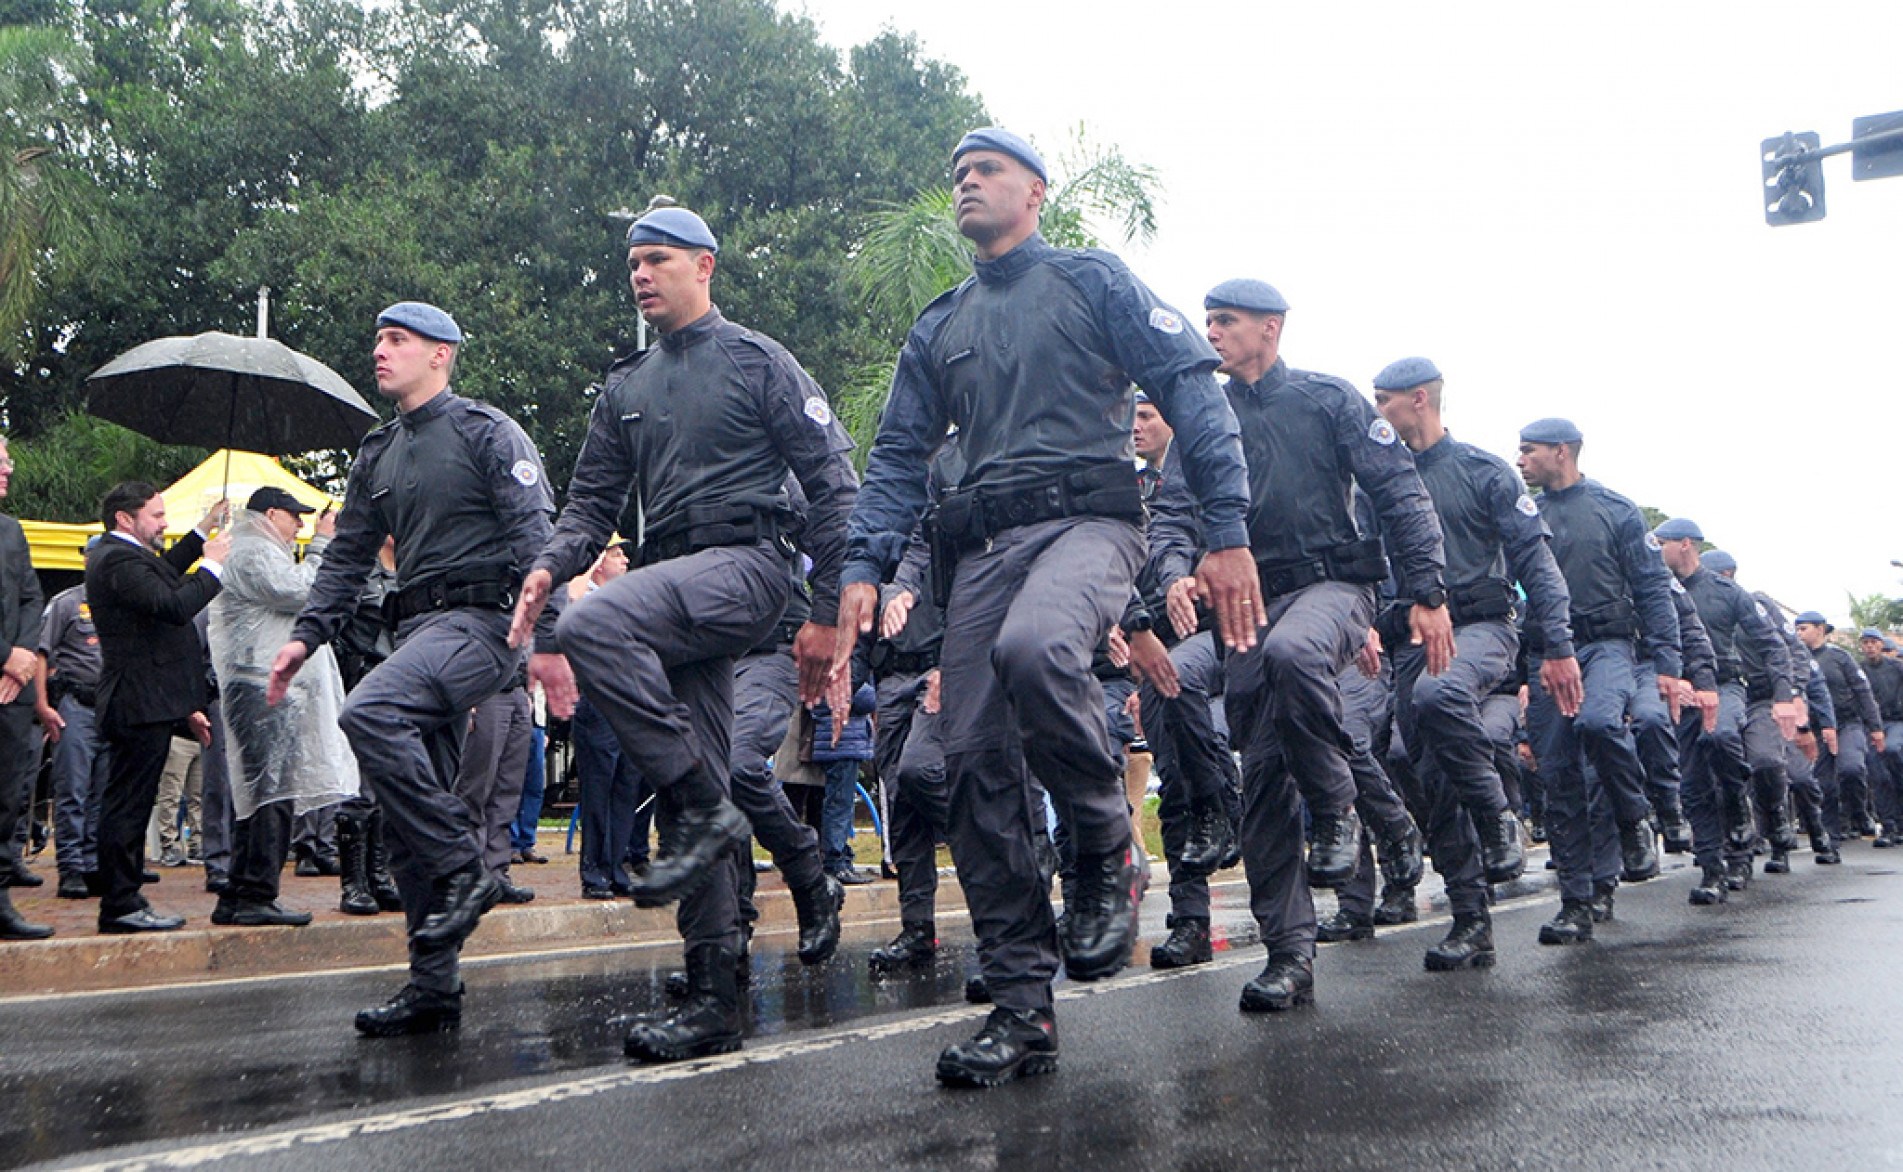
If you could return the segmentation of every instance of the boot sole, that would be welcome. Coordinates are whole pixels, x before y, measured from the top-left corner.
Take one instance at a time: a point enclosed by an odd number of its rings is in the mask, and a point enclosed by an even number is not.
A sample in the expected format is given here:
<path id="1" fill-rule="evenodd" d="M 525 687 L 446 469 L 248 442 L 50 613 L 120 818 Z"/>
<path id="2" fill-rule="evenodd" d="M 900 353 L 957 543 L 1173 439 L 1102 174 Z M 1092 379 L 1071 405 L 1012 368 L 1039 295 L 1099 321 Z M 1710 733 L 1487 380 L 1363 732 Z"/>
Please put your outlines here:
<path id="1" fill-rule="evenodd" d="M 1493 968 L 1497 961 L 1497 952 L 1489 951 L 1479 952 L 1456 958 L 1448 958 L 1429 951 L 1424 957 L 1424 969 L 1430 972 L 1448 972 L 1468 969 Z"/>
<path id="2" fill-rule="evenodd" d="M 868 957 L 868 968 L 871 975 L 876 977 L 886 976 L 908 971 L 917 971 L 929 968 L 934 965 L 936 957 L 934 953 L 910 956 L 901 960 L 882 960 L 876 957 Z"/>
<path id="3" fill-rule="evenodd" d="M 683 1061 L 739 1051 L 742 1046 L 742 1040 L 738 1035 L 706 1040 L 690 1046 L 676 1047 L 651 1046 L 638 1043 L 630 1037 L 624 1045 L 624 1053 L 628 1058 L 651 1063 Z"/>
<path id="4" fill-rule="evenodd" d="M 830 939 L 823 948 L 810 952 L 801 950 L 795 952 L 802 965 L 817 966 L 825 963 L 836 953 L 841 934 L 839 918 L 845 899 L 844 886 L 836 886 L 836 898 L 829 914 L 832 920 L 832 928 Z"/>
<path id="5" fill-rule="evenodd" d="M 1690 895 L 1688 902 L 1694 906 L 1716 906 L 1726 903 L 1726 898 L 1722 895 L 1705 895 L 1695 889 Z"/>
<path id="6" fill-rule="evenodd" d="M 369 1024 L 359 1021 L 354 1024 L 356 1031 L 365 1037 L 386 1038 L 431 1034 L 459 1029 L 461 1022 L 459 1017 L 439 1018 L 423 1026 L 412 1026 L 399 1023 Z"/>
<path id="7" fill-rule="evenodd" d="M 1538 935 L 1538 942 L 1543 945 L 1553 945 L 1558 946 L 1578 944 L 1591 942 L 1592 938 L 1591 934 L 1572 934 L 1550 933 L 1543 927 Z"/>
<path id="8" fill-rule="evenodd" d="M 1314 1004 L 1314 993 L 1312 989 L 1302 990 L 1288 996 L 1262 994 L 1245 986 L 1240 998 L 1239 1009 L 1246 1013 L 1273 1013 L 1282 1012 Z"/>
<path id="9" fill-rule="evenodd" d="M 1166 970 L 1186 968 L 1207 963 L 1213 960 L 1213 953 L 1201 954 L 1185 959 L 1179 959 L 1153 951 L 1150 960 L 1151 969 Z"/>
<path id="10" fill-rule="evenodd" d="M 935 1076 L 942 1085 L 961 1088 L 990 1089 L 1021 1078 L 1054 1073 L 1058 1070 L 1058 1056 L 1054 1054 L 1030 1055 L 1013 1065 L 997 1072 L 976 1072 L 941 1059 L 935 1068 Z"/>

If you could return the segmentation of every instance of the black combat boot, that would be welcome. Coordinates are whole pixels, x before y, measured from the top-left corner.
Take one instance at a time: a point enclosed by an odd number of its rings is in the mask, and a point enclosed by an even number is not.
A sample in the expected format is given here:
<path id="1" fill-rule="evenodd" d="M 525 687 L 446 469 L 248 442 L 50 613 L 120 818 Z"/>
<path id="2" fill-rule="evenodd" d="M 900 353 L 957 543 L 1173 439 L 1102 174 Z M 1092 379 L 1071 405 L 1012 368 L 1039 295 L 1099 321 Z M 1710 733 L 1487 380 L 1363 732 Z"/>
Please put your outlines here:
<path id="1" fill-rule="evenodd" d="M 1319 942 L 1331 943 L 1373 939 L 1376 932 L 1373 918 L 1353 915 L 1339 910 L 1317 922 L 1316 938 Z"/>
<path id="2" fill-rule="evenodd" d="M 1423 875 L 1424 865 L 1424 842 L 1418 829 L 1410 817 L 1401 833 L 1378 844 L 1377 850 L 1382 874 L 1387 887 L 1412 889 L 1418 885 Z"/>
<path id="3" fill-rule="evenodd" d="M 1414 887 L 1397 887 L 1390 884 L 1383 888 L 1380 899 L 1372 915 L 1373 923 L 1378 926 L 1389 926 L 1415 922 L 1418 918 L 1418 910 L 1416 902 L 1416 891 Z"/>
<path id="4" fill-rule="evenodd" d="M 1755 818 L 1749 796 L 1737 790 L 1727 790 L 1722 801 L 1725 816 L 1727 844 L 1732 851 L 1749 851 L 1754 848 L 1758 834 Z"/>
<path id="5" fill-rule="evenodd" d="M 1558 945 L 1589 942 L 1593 934 L 1593 920 L 1590 901 L 1563 899 L 1561 909 L 1554 919 L 1541 926 L 1538 936 L 1540 944 Z"/>
<path id="6" fill-rule="evenodd" d="M 1643 882 L 1658 875 L 1660 867 L 1654 831 L 1649 819 L 1642 818 L 1632 822 L 1621 824 L 1619 828 L 1623 881 L 1631 883 Z"/>
<path id="7" fill-rule="evenodd" d="M 634 877 L 629 884 L 636 903 L 645 907 L 659 907 L 693 893 L 707 878 L 714 864 L 738 843 L 743 843 L 752 832 L 745 815 L 716 789 L 713 804 L 683 806 L 676 815 L 661 856 L 652 861 L 646 874 Z M 676 786 L 690 785 L 686 779 Z"/>
<path id="8" fill-rule="evenodd" d="M 1424 967 L 1428 972 L 1443 972 L 1471 968 L 1489 968 L 1495 965 L 1497 958 L 1491 935 L 1490 917 L 1483 911 L 1476 915 L 1455 917 L 1447 936 L 1424 955 Z"/>
<path id="9" fill-rule="evenodd" d="M 1603 884 L 1595 884 L 1595 892 L 1589 904 L 1592 921 L 1596 923 L 1611 922 L 1614 918 L 1614 899 L 1617 883 L 1612 882 Z"/>
<path id="10" fill-rule="evenodd" d="M 1726 866 L 1726 885 L 1732 891 L 1743 891 L 1749 886 L 1753 872 L 1753 859 L 1748 855 L 1744 857 L 1728 860 Z"/>
<path id="11" fill-rule="evenodd" d="M 1357 813 L 1351 808 L 1336 815 L 1316 815 L 1313 820 L 1312 834 L 1307 860 L 1309 886 L 1329 888 L 1342 886 L 1352 880 L 1358 869 L 1361 831 L 1362 827 Z"/>
<path id="12" fill-rule="evenodd" d="M 376 915 L 382 910 L 370 886 L 369 869 L 368 820 L 349 816 L 338 816 L 337 828 L 341 875 L 340 912 L 360 916 Z"/>
<path id="13" fill-rule="evenodd" d="M 1212 798 L 1192 813 L 1189 829 L 1178 864 L 1185 874 L 1192 877 L 1205 877 L 1217 871 L 1235 843 L 1234 829 L 1220 800 Z"/>
<path id="14" fill-rule="evenodd" d="M 647 1062 L 678 1061 L 739 1050 L 742 1040 L 742 1022 L 735 973 L 735 956 L 715 943 L 694 944 L 686 955 L 688 992 L 683 1003 L 659 1020 L 638 1023 L 627 1033 L 624 1049 L 628 1057 Z"/>
<path id="15" fill-rule="evenodd" d="M 55 934 L 55 929 L 50 926 L 34 924 L 27 921 L 12 904 L 10 894 L 4 887 L 0 887 L 0 940 L 32 940 L 48 938 Z"/>
<path id="16" fill-rule="evenodd" d="M 928 923 L 903 924 L 899 934 L 888 944 L 872 952 L 868 959 L 870 973 L 875 977 L 889 975 L 903 970 L 927 968 L 934 963 L 937 944 L 934 924 Z"/>
<path id="17" fill-rule="evenodd" d="M 1314 1003 L 1314 985 L 1311 960 L 1294 953 L 1277 953 L 1270 956 L 1263 972 L 1243 986 L 1238 1007 L 1244 1012 L 1279 1012 Z"/>
<path id="18" fill-rule="evenodd" d="M 948 1047 L 939 1056 L 936 1067 L 937 1080 L 947 1086 L 985 1088 L 994 1087 L 1017 1078 L 1054 1072 L 1058 1065 L 1058 1048 L 1054 1020 L 1048 1009 L 1012 1010 L 1000 1006 L 993 1009 L 982 1029 L 971 1040 Z"/>
<path id="19" fill-rule="evenodd" d="M 1128 963 L 1137 933 L 1139 870 L 1133 862 L 1133 846 L 1127 845 L 1113 853 L 1099 856 L 1078 856 L 1073 894 L 1066 898 L 1065 924 L 1059 940 L 1067 976 L 1076 981 L 1090 981 L 1111 977 Z"/>
<path id="20" fill-rule="evenodd" d="M 663 988 L 665 994 L 669 999 L 679 1000 L 688 996 L 691 990 L 691 983 L 687 972 L 683 970 L 669 971 L 664 979 Z M 736 988 L 745 988 L 751 985 L 750 936 L 744 936 L 741 950 L 735 959 L 734 971 Z"/>
<path id="21" fill-rule="evenodd" d="M 373 897 L 381 911 L 391 912 L 403 910 L 401 894 L 389 869 L 389 854 L 386 836 L 387 830 L 384 813 L 380 808 L 373 812 L 369 820 L 366 835 L 366 843 L 368 850 L 368 880 Z"/>
<path id="22" fill-rule="evenodd" d="M 1710 906 L 1726 903 L 1728 896 L 1727 870 L 1721 865 L 1707 865 L 1702 868 L 1701 880 L 1690 892 L 1689 903 L 1696 906 Z"/>
<path id="23" fill-rule="evenodd" d="M 1813 853 L 1814 863 L 1821 865 L 1833 865 L 1842 863 L 1841 855 L 1828 831 L 1824 827 L 1820 816 L 1813 821 L 1809 832 L 1809 836 Z"/>
<path id="24" fill-rule="evenodd" d="M 1665 854 L 1688 854 L 1692 849 L 1692 833 L 1690 825 L 1679 804 L 1674 803 L 1660 814 L 1660 825 Z"/>
<path id="25" fill-rule="evenodd" d="M 822 964 L 834 954 L 841 938 L 840 912 L 843 905 L 844 891 L 837 879 L 822 873 L 816 881 L 792 892 L 799 927 L 797 954 L 800 961 L 809 966 Z"/>
<path id="26" fill-rule="evenodd" d="M 1178 969 L 1209 962 L 1214 957 L 1208 920 L 1200 917 L 1186 916 L 1181 917 L 1171 916 L 1166 920 L 1171 932 L 1164 942 L 1150 950 L 1150 966 L 1155 969 Z"/>
<path id="27" fill-rule="evenodd" d="M 990 990 L 982 974 L 975 974 L 968 977 L 964 987 L 963 994 L 965 1001 L 972 1004 L 989 1004 L 992 1000 Z"/>
<path id="28" fill-rule="evenodd" d="M 1503 884 L 1518 878 L 1524 873 L 1525 862 L 1520 821 L 1511 809 L 1503 809 L 1493 816 L 1474 814 L 1472 820 L 1481 843 L 1484 878 L 1490 884 Z"/>
<path id="29" fill-rule="evenodd" d="M 496 878 L 476 858 L 454 872 L 434 880 L 430 913 L 413 935 L 415 940 L 426 945 L 459 945 L 474 931 L 481 917 L 494 907 L 501 897 L 502 889 Z"/>
<path id="30" fill-rule="evenodd" d="M 360 1011 L 355 1018 L 355 1028 L 362 1034 L 372 1037 L 388 1037 L 435 1032 L 459 1028 L 463 994 L 460 987 L 453 993 L 434 992 L 409 984 L 384 1005 Z"/>

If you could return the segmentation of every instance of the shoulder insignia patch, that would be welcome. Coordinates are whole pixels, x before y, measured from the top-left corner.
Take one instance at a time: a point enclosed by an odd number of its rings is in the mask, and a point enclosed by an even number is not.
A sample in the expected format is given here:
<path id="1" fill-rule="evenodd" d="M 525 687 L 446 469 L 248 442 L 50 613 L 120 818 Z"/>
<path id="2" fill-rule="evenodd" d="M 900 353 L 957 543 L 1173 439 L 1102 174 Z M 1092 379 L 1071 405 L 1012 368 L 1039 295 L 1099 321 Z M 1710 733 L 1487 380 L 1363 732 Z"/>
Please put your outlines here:
<path id="1" fill-rule="evenodd" d="M 829 426 L 833 419 L 833 414 L 824 398 L 816 395 L 806 398 L 803 409 L 804 414 L 818 426 L 823 427 Z"/>
<path id="2" fill-rule="evenodd" d="M 1644 537 L 1644 542 L 1647 548 L 1656 552 L 1661 551 L 1662 548 L 1659 540 L 1654 533 L 1648 531 Z"/>
<path id="3" fill-rule="evenodd" d="M 1518 498 L 1515 506 L 1517 510 L 1529 517 L 1537 517 L 1539 512 L 1537 504 L 1530 495 L 1522 493 Z"/>
<path id="4" fill-rule="evenodd" d="M 531 460 L 523 459 L 515 462 L 511 468 L 511 475 L 520 483 L 526 487 L 532 487 L 539 481 L 539 471 Z"/>
<path id="5" fill-rule="evenodd" d="M 1377 417 L 1371 423 L 1367 433 L 1369 438 L 1377 444 L 1390 445 L 1396 441 L 1397 435 L 1393 427 L 1385 418 Z"/>
<path id="6" fill-rule="evenodd" d="M 1184 330 L 1183 320 L 1175 313 L 1159 305 L 1151 310 L 1148 317 L 1148 323 L 1153 330 L 1169 335 L 1178 335 Z"/>
<path id="7" fill-rule="evenodd" d="M 1681 581 L 1674 575 L 1671 579 L 1670 584 L 1670 588 L 1673 593 L 1682 594 L 1687 593 Z"/>

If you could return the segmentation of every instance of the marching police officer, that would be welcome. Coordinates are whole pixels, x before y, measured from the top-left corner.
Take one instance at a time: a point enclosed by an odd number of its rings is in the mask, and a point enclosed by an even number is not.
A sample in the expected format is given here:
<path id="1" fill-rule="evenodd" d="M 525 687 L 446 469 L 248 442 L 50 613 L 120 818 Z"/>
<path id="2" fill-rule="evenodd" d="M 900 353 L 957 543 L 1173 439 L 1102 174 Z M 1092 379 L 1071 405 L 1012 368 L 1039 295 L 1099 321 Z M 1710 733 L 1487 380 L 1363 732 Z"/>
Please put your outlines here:
<path id="1" fill-rule="evenodd" d="M 1278 354 L 1288 303 L 1275 288 L 1257 279 L 1236 279 L 1219 284 L 1205 296 L 1207 336 L 1221 357 L 1251 473 L 1250 539 L 1265 594 L 1269 629 L 1258 648 L 1229 657 L 1226 702 L 1231 731 L 1243 755 L 1244 803 L 1242 840 L 1254 911 L 1270 954 L 1269 966 L 1243 990 L 1242 1007 L 1249 1011 L 1285 1009 L 1312 1001 L 1316 923 L 1309 885 L 1338 886 L 1359 868 L 1360 829 L 1337 678 L 1367 638 L 1378 584 L 1390 574 L 1381 536 L 1360 533 L 1350 495 L 1357 484 L 1370 498 L 1401 577 L 1410 638 L 1422 643 L 1428 673 L 1440 675 L 1453 656 L 1440 526 L 1412 458 L 1394 430 L 1350 384 L 1335 377 L 1290 369 Z M 1301 825 L 1304 801 L 1314 826 L 1314 846 L 1303 870 Z"/>
<path id="2" fill-rule="evenodd" d="M 1548 842 L 1561 879 L 1562 908 L 1540 931 L 1541 943 L 1560 944 L 1591 940 L 1595 900 L 1609 919 L 1611 895 L 1621 876 L 1635 882 L 1657 875 L 1658 861 L 1638 756 L 1624 716 L 1635 679 L 1635 640 L 1652 665 L 1655 683 L 1676 720 L 1681 669 L 1680 637 L 1666 574 L 1636 504 L 1580 473 L 1577 456 L 1584 437 L 1570 420 L 1547 418 L 1528 425 L 1520 432 L 1519 465 L 1524 481 L 1542 491 L 1535 504 L 1551 533 L 1551 547 L 1571 597 L 1571 628 L 1585 692 L 1575 714 L 1568 716 L 1542 676 L 1544 658 L 1553 651 L 1536 628 L 1528 627 L 1529 738 L 1546 787 Z M 1596 850 L 1585 766 L 1587 757 L 1606 796 L 1619 841 L 1618 853 Z"/>
<path id="3" fill-rule="evenodd" d="M 406 300 L 379 314 L 374 355 L 378 389 L 397 404 L 398 418 L 368 433 L 353 464 L 334 537 L 288 642 L 276 657 L 267 687 L 267 702 L 278 703 L 311 652 L 331 641 L 350 620 L 387 534 L 395 536 L 396 588 L 386 601 L 386 617 L 395 627 L 397 648 L 348 694 L 339 720 L 387 822 L 386 833 L 409 932 L 410 981 L 388 1004 L 358 1013 L 355 1028 L 369 1036 L 396 1036 L 459 1026 L 463 992 L 457 964 L 461 944 L 500 897 L 500 885 L 484 864 L 481 831 L 467 804 L 453 791 L 469 710 L 500 691 L 522 666 L 506 643 L 519 571 L 548 539 L 553 503 L 538 454 L 522 429 L 499 409 L 458 396 L 449 386 L 463 335 L 453 317 L 434 305 Z"/>
<path id="4" fill-rule="evenodd" d="M 788 567 L 797 513 L 784 485 L 790 470 L 810 506 L 798 541 L 813 561 L 811 615 L 792 640 L 804 701 L 819 699 L 829 671 L 845 519 L 856 493 L 848 439 L 823 392 L 779 342 L 727 321 L 710 299 L 719 243 L 702 218 L 683 208 L 664 206 L 635 221 L 627 237 L 631 287 L 643 317 L 661 332 L 660 344 L 614 365 L 596 402 L 556 530 L 524 580 L 512 640 L 524 642 L 552 587 L 589 567 L 633 501 L 641 524 L 640 566 L 572 604 L 556 627 L 561 655 L 537 654 L 530 663 L 557 712 L 572 700 L 576 682 L 612 728 L 623 751 L 656 789 L 661 835 L 668 848 L 632 885 L 637 902 L 681 901 L 676 918 L 685 943 L 689 997 L 664 1019 L 636 1024 L 625 1040 L 629 1057 L 664 1062 L 733 1050 L 742 1042 L 735 968 L 742 940 L 733 865 L 750 823 L 729 798 L 735 662 L 774 632 L 796 586 Z M 821 959 L 844 893 L 817 874 L 799 889 L 803 959 Z"/>
<path id="5" fill-rule="evenodd" d="M 1451 437 L 1442 421 L 1443 377 L 1431 360 L 1415 357 L 1392 363 L 1374 377 L 1376 407 L 1413 452 L 1445 537 L 1449 607 L 1457 650 L 1452 664 L 1437 677 L 1423 678 L 1424 652 L 1405 645 L 1395 651 L 1397 706 L 1409 749 L 1430 804 L 1428 836 L 1435 869 L 1444 877 L 1454 921 L 1446 938 L 1425 956 L 1429 972 L 1491 966 L 1494 956 L 1490 926 L 1488 885 L 1509 882 L 1523 871 L 1518 814 L 1509 807 L 1480 710 L 1487 696 L 1513 672 L 1518 651 L 1516 583 L 1525 590 L 1531 629 L 1541 647 L 1540 682 L 1563 716 L 1576 716 L 1584 693 L 1570 625 L 1571 598 L 1549 546 L 1550 534 L 1535 504 L 1504 460 Z"/>
<path id="6" fill-rule="evenodd" d="M 1860 631 L 1859 648 L 1863 655 L 1863 666 L 1884 723 L 1885 747 L 1880 756 L 1879 768 L 1872 771 L 1878 802 L 1878 812 L 1884 823 L 1884 835 L 1893 846 L 1903 846 L 1903 665 L 1884 655 L 1885 637 L 1873 627 Z"/>
<path id="7" fill-rule="evenodd" d="M 1845 823 L 1861 823 L 1868 819 L 1866 794 L 1874 795 L 1878 787 L 1868 784 L 1869 776 L 1884 768 L 1882 758 L 1887 746 L 1885 726 L 1868 678 L 1848 651 L 1827 641 L 1833 628 L 1819 611 L 1806 611 L 1795 618 L 1796 633 L 1824 673 L 1837 720 L 1835 746 L 1828 745 L 1818 763 L 1823 791 L 1826 826 L 1836 835 Z M 1886 819 L 1880 844 L 1888 846 L 1898 829 Z"/>
<path id="8" fill-rule="evenodd" d="M 1757 832 L 1745 779 L 1769 794 L 1764 803 L 1773 820 L 1765 833 L 1783 851 L 1795 843 L 1784 801 L 1786 786 L 1779 737 L 1794 739 L 1799 717 L 1789 652 L 1755 600 L 1732 579 L 1703 570 L 1699 560 L 1700 528 L 1687 518 L 1672 518 L 1653 531 L 1664 563 L 1685 587 L 1712 642 L 1717 659 L 1720 702 L 1716 729 L 1707 734 L 1686 780 L 1685 807 L 1693 826 L 1694 854 L 1703 878 L 1690 897 L 1692 904 L 1723 903 L 1725 890 L 1742 890 L 1749 881 Z"/>
<path id="9" fill-rule="evenodd" d="M 926 462 L 955 421 L 969 472 L 936 508 L 937 552 L 952 558 L 941 664 L 951 845 L 980 944 L 983 975 L 996 1007 L 978 1037 L 943 1052 L 936 1073 L 946 1083 L 986 1085 L 1055 1069 L 1057 1047 L 1051 997 L 1060 944 L 1034 850 L 1032 796 L 1025 764 L 1063 809 L 1076 853 L 1076 897 L 1067 905 L 1061 955 L 1073 979 L 1106 978 L 1126 964 L 1134 937 L 1138 872 L 1119 760 L 1109 740 L 1101 686 L 1089 672 L 1093 652 L 1124 610 L 1143 554 L 1142 507 L 1131 464 L 1132 380 L 1144 387 L 1175 428 L 1188 480 L 1201 503 L 1209 546 L 1197 584 L 1212 600 L 1227 642 L 1251 642 L 1257 618 L 1254 568 L 1246 552 L 1247 477 L 1234 418 L 1213 378 L 1216 355 L 1112 255 L 1054 249 L 1037 232 L 1048 175 L 1035 149 L 1010 132 L 988 127 L 968 134 L 953 152 L 954 210 L 960 232 L 976 245 L 975 276 L 927 306 L 906 340 L 850 531 L 834 685 L 839 692 L 851 646 L 875 619 L 878 585 L 897 561 L 927 501 Z"/>

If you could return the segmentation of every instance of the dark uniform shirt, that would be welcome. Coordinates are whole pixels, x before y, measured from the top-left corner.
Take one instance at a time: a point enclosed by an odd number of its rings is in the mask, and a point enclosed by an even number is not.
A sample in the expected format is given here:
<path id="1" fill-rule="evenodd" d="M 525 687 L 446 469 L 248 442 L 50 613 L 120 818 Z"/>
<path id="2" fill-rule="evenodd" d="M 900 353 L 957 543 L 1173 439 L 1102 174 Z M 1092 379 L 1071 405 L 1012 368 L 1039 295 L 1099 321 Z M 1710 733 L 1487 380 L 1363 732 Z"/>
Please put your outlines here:
<path id="1" fill-rule="evenodd" d="M 548 547 L 534 563 L 562 582 L 588 568 L 630 506 L 638 510 L 644 541 L 689 530 L 696 512 L 747 507 L 788 517 L 793 512 L 784 485 L 790 470 L 810 502 L 800 541 L 812 562 L 812 619 L 825 626 L 835 622 L 845 519 L 856 498 L 857 486 L 849 456 L 853 443 L 835 418 L 823 391 L 776 340 L 728 322 L 715 307 L 694 322 L 663 335 L 659 344 L 612 367 L 594 407 L 563 511 Z"/>
<path id="2" fill-rule="evenodd" d="M 927 502 L 926 463 L 954 421 L 959 427 L 968 472 L 959 487 L 1004 494 L 1098 467 L 1131 468 L 1134 381 L 1146 390 L 1172 425 L 1191 491 L 1202 504 L 1210 548 L 1244 547 L 1249 483 L 1234 416 L 1212 375 L 1219 359 L 1203 337 L 1138 281 L 1117 258 L 1103 251 L 1057 250 L 1035 235 L 1001 258 L 974 261 L 975 275 L 925 308 L 907 338 L 867 469 L 867 485 L 849 529 L 846 582 L 877 584 L 895 567 Z"/>
<path id="3" fill-rule="evenodd" d="M 888 586 L 881 594 L 881 610 L 898 592 L 910 593 L 914 600 L 905 627 L 891 640 L 880 639 L 888 654 L 936 657 L 942 642 L 945 599 L 939 598 L 934 580 L 930 545 L 919 526 Z M 934 501 L 946 490 L 958 486 L 966 472 L 958 435 L 954 432 L 932 458 L 930 466 L 930 491 Z"/>
<path id="4" fill-rule="evenodd" d="M 1683 580 L 1713 643 L 1720 682 L 1743 681 L 1753 696 L 1764 696 L 1780 702 L 1796 697 L 1789 650 L 1756 601 L 1741 585 L 1702 567 Z"/>
<path id="5" fill-rule="evenodd" d="M 81 584 L 57 593 L 46 607 L 38 650 L 47 658 L 50 673 L 49 684 L 62 691 L 78 690 L 90 694 L 96 689 L 102 662 L 98 638 L 92 622 L 90 607 L 86 602 L 85 587 Z"/>
<path id="6" fill-rule="evenodd" d="M 336 530 L 291 637 L 313 648 L 330 641 L 357 610 L 360 592 L 387 535 L 394 535 L 398 590 L 436 583 L 451 586 L 485 582 L 518 583 L 550 532 L 553 502 L 539 455 L 521 428 L 497 407 L 460 397 L 447 389 L 424 404 L 367 434 L 352 466 Z M 545 640 L 552 631 L 552 614 L 539 630 Z"/>
<path id="7" fill-rule="evenodd" d="M 1462 590 L 1496 581 L 1504 589 L 1516 580 L 1526 593 L 1530 626 L 1538 629 L 1547 658 L 1567 658 L 1573 654 L 1569 592 L 1548 544 L 1551 536 L 1534 500 L 1524 492 L 1520 478 L 1503 459 L 1446 435 L 1416 457 L 1416 464 L 1439 517 L 1445 546 L 1447 587 L 1457 598 Z"/>
<path id="8" fill-rule="evenodd" d="M 1669 584 L 1679 624 L 1684 678 L 1690 681 L 1696 690 L 1710 692 L 1717 690 L 1717 662 L 1714 648 L 1690 595 L 1674 576 Z"/>
<path id="9" fill-rule="evenodd" d="M 1356 484 L 1372 499 L 1393 567 L 1408 597 L 1421 597 L 1443 586 L 1444 556 L 1440 526 L 1411 454 L 1391 427 L 1350 383 L 1330 376 L 1289 369 L 1279 358 L 1256 384 L 1231 378 L 1226 389 L 1241 425 L 1252 494 L 1248 523 L 1252 552 L 1264 564 L 1282 565 L 1315 560 L 1359 540 L 1352 496 Z"/>
<path id="10" fill-rule="evenodd" d="M 1835 709 L 1843 721 L 1859 720 L 1869 729 L 1881 729 L 1883 718 L 1868 678 L 1853 656 L 1843 648 L 1827 642 L 1810 653 L 1823 673 Z"/>
<path id="11" fill-rule="evenodd" d="M 1575 638 L 1584 638 L 1582 615 L 1602 621 L 1621 614 L 1635 619 L 1643 650 L 1657 674 L 1676 678 L 1682 675 L 1681 643 L 1670 588 L 1671 574 L 1663 564 L 1636 504 L 1591 479 L 1585 477 L 1568 488 L 1542 491 L 1536 503 L 1551 532 L 1553 552 L 1570 592 Z"/>
<path id="12" fill-rule="evenodd" d="M 1874 661 L 1865 658 L 1863 668 L 1883 720 L 1887 722 L 1903 721 L 1903 664 L 1885 657 Z"/>

